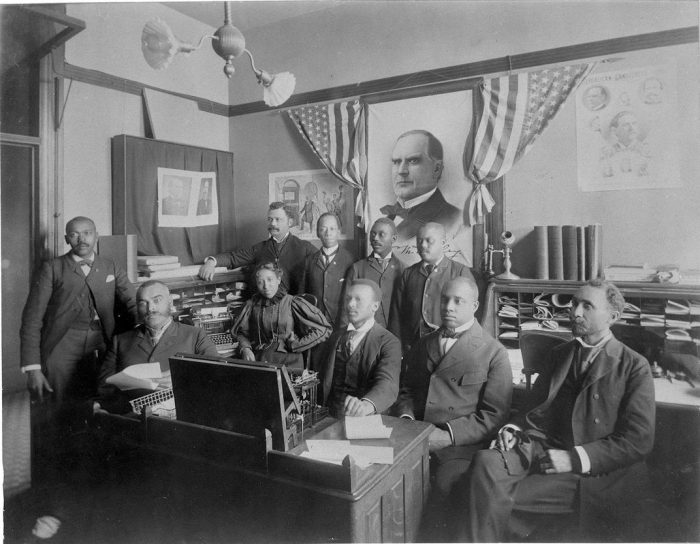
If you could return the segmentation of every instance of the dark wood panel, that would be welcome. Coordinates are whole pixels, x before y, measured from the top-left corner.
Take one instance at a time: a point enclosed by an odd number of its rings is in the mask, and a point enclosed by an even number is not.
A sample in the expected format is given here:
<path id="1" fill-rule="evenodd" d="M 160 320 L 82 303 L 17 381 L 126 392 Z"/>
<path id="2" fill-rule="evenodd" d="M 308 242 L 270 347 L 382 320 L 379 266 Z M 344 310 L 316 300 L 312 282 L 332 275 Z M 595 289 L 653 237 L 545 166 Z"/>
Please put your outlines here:
<path id="1" fill-rule="evenodd" d="M 403 542 L 405 538 L 404 527 L 405 514 L 404 495 L 404 480 L 402 474 L 396 481 L 382 496 L 382 542 Z"/>
<path id="2" fill-rule="evenodd" d="M 360 535 L 356 535 L 359 540 L 366 542 L 381 542 L 382 538 L 382 500 L 380 499 L 370 506 L 365 518 L 364 530 L 364 534 Z"/>

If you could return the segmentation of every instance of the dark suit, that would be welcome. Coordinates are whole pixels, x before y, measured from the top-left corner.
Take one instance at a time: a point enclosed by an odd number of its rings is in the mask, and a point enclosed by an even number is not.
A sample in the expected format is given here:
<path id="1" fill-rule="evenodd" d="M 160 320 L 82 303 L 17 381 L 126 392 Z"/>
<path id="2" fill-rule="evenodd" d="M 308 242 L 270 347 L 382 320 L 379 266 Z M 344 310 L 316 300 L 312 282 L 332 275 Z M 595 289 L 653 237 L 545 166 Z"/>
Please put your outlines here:
<path id="1" fill-rule="evenodd" d="M 322 249 L 307 257 L 304 268 L 304 287 L 303 292 L 312 294 L 316 297 L 318 306 L 323 312 L 326 318 L 332 326 L 337 327 L 343 319 L 343 311 L 346 272 L 353 262 L 353 258 L 349 252 L 340 246 L 328 266 L 325 266 Z"/>
<path id="2" fill-rule="evenodd" d="M 461 210 L 450 204 L 445 200 L 440 190 L 438 188 L 428 200 L 409 209 L 401 222 L 397 226 L 397 232 L 399 239 L 404 240 L 410 239 L 416 236 L 418 230 L 424 225 L 429 222 L 436 222 L 442 224 L 449 231 L 451 226 L 461 220 L 462 214 Z M 396 214 L 391 213 L 391 206 L 384 206 L 379 211 L 391 219 L 395 221 Z"/>
<path id="3" fill-rule="evenodd" d="M 440 296 L 442 287 L 451 279 L 461 276 L 473 278 L 470 268 L 444 257 L 429 277 L 421 261 L 404 270 L 401 276 L 395 285 L 392 301 L 389 323 L 389 330 L 400 338 L 405 353 L 411 345 L 419 338 L 439 327 L 441 322 L 440 309 Z"/>
<path id="4" fill-rule="evenodd" d="M 313 245 L 306 241 L 301 240 L 292 234 L 289 234 L 283 243 L 279 244 L 271 237 L 250 247 L 231 252 L 223 253 L 215 255 L 217 266 L 224 266 L 231 268 L 249 265 L 253 267 L 268 262 L 278 263 L 284 273 L 282 280 L 282 285 L 289 294 L 295 295 L 303 293 L 303 283 L 304 265 L 306 257 L 318 251 Z"/>
<path id="5" fill-rule="evenodd" d="M 527 443 L 502 454 L 495 450 L 479 451 L 475 457 L 466 479 L 466 513 L 469 518 L 468 532 L 460 537 L 480 541 L 501 540 L 513 508 L 557 513 L 573 508 L 577 494 L 580 505 L 579 513 L 583 530 L 600 532 L 635 523 L 629 518 L 638 507 L 646 476 L 644 458 L 652 449 L 654 441 L 655 415 L 655 400 L 653 380 L 647 360 L 612 337 L 604 346 L 580 380 L 580 388 L 573 398 L 570 422 L 562 423 L 562 399 L 572 378 L 576 340 L 553 349 L 547 370 L 536 381 L 532 394 L 534 407 L 521 422 L 530 439 Z M 548 475 L 539 473 L 535 457 L 552 442 L 552 431 L 569 439 L 554 446 L 571 451 L 574 472 Z M 581 475 L 581 459 L 573 446 L 582 446 L 590 461 L 590 475 Z M 509 473 L 504 470 L 504 459 L 508 463 Z M 552 502 L 552 498 L 560 496 L 561 500 Z M 559 422 L 558 428 L 554 428 L 553 422 Z"/>
<path id="6" fill-rule="evenodd" d="M 83 291 L 86 284 L 93 301 L 101 324 L 104 342 L 110 341 L 116 327 L 115 304 L 119 302 L 127 313 L 125 321 L 133 323 L 136 319 L 135 294 L 124 270 L 109 259 L 96 255 L 90 272 L 86 277 L 70 252 L 59 258 L 44 262 L 33 280 L 31 290 L 22 315 L 21 338 L 21 366 L 41 363 L 43 372 L 47 373 L 48 381 L 54 386 L 62 369 L 58 366 L 52 368 L 53 372 L 47 371 L 46 363 L 50 356 L 60 359 L 61 353 L 53 353 L 56 347 L 74 323 L 76 316 L 80 314 L 87 303 L 87 294 Z"/>
<path id="7" fill-rule="evenodd" d="M 399 398 L 394 409 L 396 415 L 409 415 L 415 419 L 430 422 L 443 429 L 449 425 L 455 444 L 434 452 L 434 458 L 438 465 L 436 482 L 442 493 L 446 495 L 458 477 L 466 471 L 474 451 L 486 446 L 509 416 L 512 391 L 512 372 L 505 348 L 483 330 L 476 321 L 445 354 L 441 355 L 440 334 L 436 331 L 420 339 L 406 357 L 405 368 Z"/>
<path id="8" fill-rule="evenodd" d="M 348 285 L 355 279 L 370 279 L 378 284 L 382 292 L 382 299 L 379 308 L 375 314 L 375 321 L 384 327 L 388 327 L 392 296 L 395 283 L 400 277 L 404 269 L 403 263 L 393 253 L 386 269 L 383 270 L 381 264 L 376 261 L 371 255 L 354 263 L 348 270 L 346 278 L 346 284 Z"/>
<path id="9" fill-rule="evenodd" d="M 362 340 L 354 352 L 357 358 L 357 378 L 355 396 L 359 398 L 366 398 L 372 401 L 378 413 L 386 411 L 396 400 L 399 389 L 399 376 L 401 368 L 401 352 L 399 340 L 383 327 L 375 323 Z M 344 336 L 346 329 L 335 332 L 325 345 L 326 351 L 320 371 L 325 406 L 332 397 L 332 390 L 335 362 L 341 340 Z"/>
<path id="10" fill-rule="evenodd" d="M 169 358 L 179 352 L 216 357 L 218 353 L 215 345 L 202 328 L 184 324 L 173 321 L 165 331 L 154 347 L 150 335 L 143 324 L 130 331 L 114 336 L 101 368 L 99 378 L 99 392 L 102 399 L 111 397 L 117 393 L 116 388 L 105 382 L 107 378 L 121 371 L 128 366 L 153 362 L 159 362 L 163 372 L 169 370 Z M 103 400 L 102 405 L 108 404 Z"/>

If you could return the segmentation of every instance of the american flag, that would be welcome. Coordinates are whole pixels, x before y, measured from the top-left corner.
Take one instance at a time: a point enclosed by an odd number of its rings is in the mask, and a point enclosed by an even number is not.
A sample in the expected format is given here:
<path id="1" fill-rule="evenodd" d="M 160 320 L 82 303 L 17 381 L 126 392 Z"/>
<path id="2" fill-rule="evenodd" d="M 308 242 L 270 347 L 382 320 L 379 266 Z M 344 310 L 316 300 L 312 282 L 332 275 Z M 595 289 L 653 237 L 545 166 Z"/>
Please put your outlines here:
<path id="1" fill-rule="evenodd" d="M 302 106 L 288 110 L 288 114 L 302 136 L 327 169 L 340 179 L 359 191 L 357 200 L 355 214 L 365 218 L 366 200 L 365 196 L 366 162 L 365 139 L 365 111 L 359 100 L 345 101 L 319 105 Z"/>
<path id="2" fill-rule="evenodd" d="M 479 183 L 494 181 L 507 173 L 516 161 L 527 153 L 537 136 L 543 131 L 572 91 L 576 88 L 592 68 L 592 64 L 581 64 L 510 75 L 492 79 L 482 84 L 480 94 L 476 97 L 479 104 L 474 119 L 474 130 L 465 150 L 465 160 L 468 174 Z"/>

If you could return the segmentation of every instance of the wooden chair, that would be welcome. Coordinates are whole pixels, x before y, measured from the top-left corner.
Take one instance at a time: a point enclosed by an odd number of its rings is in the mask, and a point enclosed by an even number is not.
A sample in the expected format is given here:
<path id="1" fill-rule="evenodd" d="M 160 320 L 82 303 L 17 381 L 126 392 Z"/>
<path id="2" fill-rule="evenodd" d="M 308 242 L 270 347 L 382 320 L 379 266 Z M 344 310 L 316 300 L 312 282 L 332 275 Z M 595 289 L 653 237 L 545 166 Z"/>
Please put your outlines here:
<path id="1" fill-rule="evenodd" d="M 536 373 L 541 373 L 551 350 L 556 347 L 566 342 L 572 337 L 569 335 L 538 330 L 525 330 L 520 332 L 520 346 L 523 362 L 523 373 L 526 378 L 526 391 L 530 391 L 532 386 L 532 375 Z"/>

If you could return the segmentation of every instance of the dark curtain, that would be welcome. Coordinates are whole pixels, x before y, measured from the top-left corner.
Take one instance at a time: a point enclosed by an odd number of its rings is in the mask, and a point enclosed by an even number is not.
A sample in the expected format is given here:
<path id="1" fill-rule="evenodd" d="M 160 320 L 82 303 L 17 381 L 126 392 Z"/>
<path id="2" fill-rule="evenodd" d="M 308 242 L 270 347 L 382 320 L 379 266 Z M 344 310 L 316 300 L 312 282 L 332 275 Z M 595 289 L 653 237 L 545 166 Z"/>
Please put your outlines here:
<path id="1" fill-rule="evenodd" d="M 201 263 L 206 256 L 232 249 L 236 245 L 235 232 L 233 186 L 233 153 L 129 136 L 121 135 L 113 138 L 113 234 L 136 234 L 138 238 L 138 255 L 178 255 L 182 265 Z M 219 225 L 179 228 L 157 226 L 157 171 L 159 167 L 201 172 L 216 172 L 219 211 Z"/>

